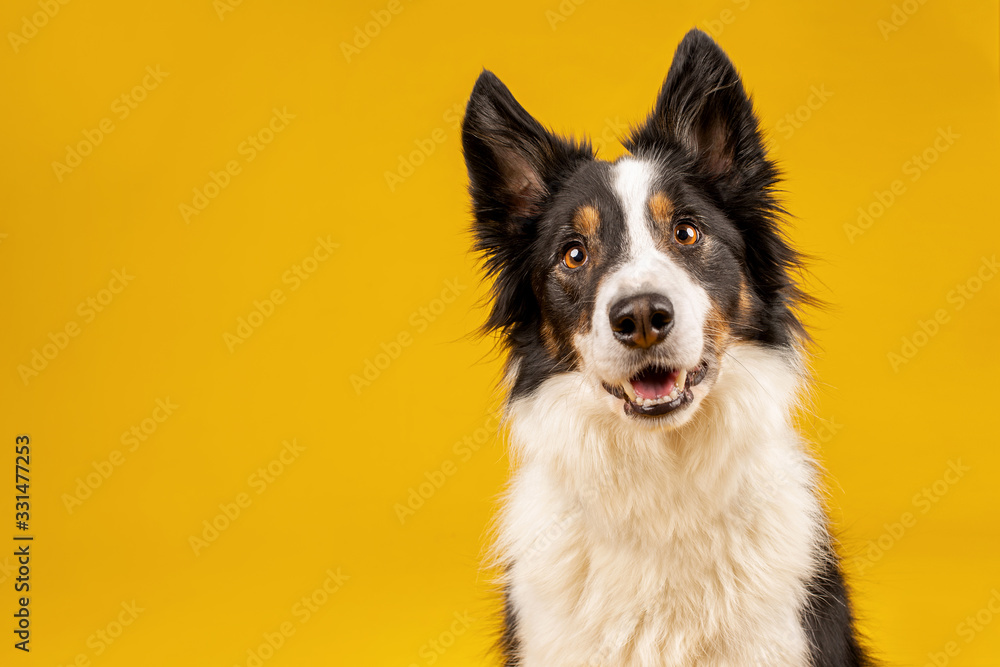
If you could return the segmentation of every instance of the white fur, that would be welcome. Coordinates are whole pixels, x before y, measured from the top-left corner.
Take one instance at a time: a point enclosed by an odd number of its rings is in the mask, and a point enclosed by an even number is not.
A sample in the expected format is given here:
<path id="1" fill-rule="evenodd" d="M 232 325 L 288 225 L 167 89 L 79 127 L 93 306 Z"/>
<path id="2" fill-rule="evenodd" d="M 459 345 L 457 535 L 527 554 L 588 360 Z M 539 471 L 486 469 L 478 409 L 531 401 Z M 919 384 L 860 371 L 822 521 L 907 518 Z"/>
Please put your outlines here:
<path id="1" fill-rule="evenodd" d="M 622 401 L 612 398 L 583 371 L 549 377 L 534 393 L 513 402 L 507 410 L 517 465 L 501 521 L 497 558 L 509 568 L 505 577 L 515 612 L 524 667 L 604 667 L 808 665 L 808 648 L 798 617 L 805 599 L 805 585 L 815 570 L 823 527 L 821 509 L 814 493 L 815 470 L 789 421 L 802 378 L 797 358 L 758 346 L 739 343 L 724 356 L 713 387 L 684 425 L 673 429 L 641 425 L 621 413 Z"/>

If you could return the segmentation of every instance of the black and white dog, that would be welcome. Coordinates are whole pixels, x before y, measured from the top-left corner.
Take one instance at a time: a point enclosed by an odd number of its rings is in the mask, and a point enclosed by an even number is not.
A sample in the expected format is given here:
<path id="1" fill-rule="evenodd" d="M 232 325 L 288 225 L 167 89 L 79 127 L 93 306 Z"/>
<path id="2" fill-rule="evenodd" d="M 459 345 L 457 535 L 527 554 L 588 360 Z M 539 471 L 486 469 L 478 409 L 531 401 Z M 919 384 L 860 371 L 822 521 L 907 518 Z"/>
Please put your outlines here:
<path id="1" fill-rule="evenodd" d="M 651 116 L 624 141 L 629 154 L 613 162 L 598 160 L 588 145 L 554 136 L 525 111 L 493 73 L 483 71 L 468 102 L 462 133 L 474 210 L 476 247 L 493 282 L 492 307 L 485 329 L 500 333 L 508 352 L 506 411 L 516 467 L 501 517 L 497 553 L 505 574 L 506 618 L 501 643 L 507 665 L 538 667 L 870 665 L 855 635 L 851 610 L 817 490 L 817 471 L 791 421 L 804 382 L 803 349 L 807 339 L 795 310 L 806 298 L 794 281 L 800 260 L 779 229 L 780 208 L 773 191 L 779 175 L 766 154 L 757 118 L 734 65 L 709 36 L 695 29 L 680 44 Z"/>

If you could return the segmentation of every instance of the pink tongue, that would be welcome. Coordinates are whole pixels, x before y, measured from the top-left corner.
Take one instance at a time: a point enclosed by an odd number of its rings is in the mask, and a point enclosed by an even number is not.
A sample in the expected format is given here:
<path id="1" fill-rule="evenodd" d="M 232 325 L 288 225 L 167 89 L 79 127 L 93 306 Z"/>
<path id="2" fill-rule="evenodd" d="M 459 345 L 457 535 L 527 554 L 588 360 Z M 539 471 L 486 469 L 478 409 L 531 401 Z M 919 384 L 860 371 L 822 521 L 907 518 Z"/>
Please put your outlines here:
<path id="1" fill-rule="evenodd" d="M 630 381 L 636 394 L 639 399 L 655 399 L 669 395 L 675 385 L 678 374 L 678 371 L 645 371 L 635 378 Z"/>

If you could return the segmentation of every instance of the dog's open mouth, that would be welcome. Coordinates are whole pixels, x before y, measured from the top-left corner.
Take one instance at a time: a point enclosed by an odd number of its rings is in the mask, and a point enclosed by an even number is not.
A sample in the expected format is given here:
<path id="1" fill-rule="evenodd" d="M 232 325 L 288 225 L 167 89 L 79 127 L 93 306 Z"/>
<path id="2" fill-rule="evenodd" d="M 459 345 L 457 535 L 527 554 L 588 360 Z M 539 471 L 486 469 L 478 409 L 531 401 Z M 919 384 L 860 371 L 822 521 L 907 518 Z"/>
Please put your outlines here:
<path id="1" fill-rule="evenodd" d="M 692 402 L 693 398 L 692 388 L 703 380 L 708 367 L 703 363 L 693 370 L 666 368 L 654 365 L 645 368 L 633 376 L 623 386 L 612 386 L 603 382 L 604 389 L 614 396 L 624 401 L 625 414 L 653 417 L 667 414 Z"/>

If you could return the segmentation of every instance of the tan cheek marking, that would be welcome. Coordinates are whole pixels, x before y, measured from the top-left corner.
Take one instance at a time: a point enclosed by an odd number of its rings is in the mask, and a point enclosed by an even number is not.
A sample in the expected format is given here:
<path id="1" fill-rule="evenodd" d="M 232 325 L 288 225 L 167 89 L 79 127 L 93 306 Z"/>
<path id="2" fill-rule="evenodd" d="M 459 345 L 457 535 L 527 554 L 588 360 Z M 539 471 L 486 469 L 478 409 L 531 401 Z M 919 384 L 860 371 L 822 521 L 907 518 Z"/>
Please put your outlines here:
<path id="1" fill-rule="evenodd" d="M 740 314 L 743 319 L 747 318 L 752 310 L 752 297 L 748 286 L 745 281 L 741 281 L 741 284 L 739 294 L 739 302 L 738 302 Z"/>
<path id="2" fill-rule="evenodd" d="M 756 298 L 751 289 L 748 285 L 745 280 L 741 280 L 736 307 L 736 312 L 734 316 L 734 321 L 737 331 L 738 336 L 742 330 L 752 331 L 756 328 L 753 320 L 754 306 Z"/>
<path id="3" fill-rule="evenodd" d="M 576 212 L 573 219 L 573 224 L 575 229 L 586 237 L 595 237 L 600 225 L 600 216 L 598 210 L 593 205 L 586 205 L 579 208 Z"/>
<path id="4" fill-rule="evenodd" d="M 543 321 L 541 328 L 541 335 L 543 344 L 553 359 L 554 358 L 560 358 L 560 347 L 556 337 L 554 329 L 549 321 L 547 319 Z"/>
<path id="5" fill-rule="evenodd" d="M 674 212 L 674 206 L 671 200 L 661 190 L 652 195 L 649 201 L 649 207 L 653 220 L 659 225 L 665 227 L 669 226 Z"/>
<path id="6" fill-rule="evenodd" d="M 592 314 L 582 309 L 578 317 L 576 327 L 578 332 L 582 334 L 586 334 L 591 330 Z"/>
<path id="7" fill-rule="evenodd" d="M 706 315 L 705 330 L 705 337 L 710 343 L 709 347 L 714 350 L 717 358 L 721 356 L 728 344 L 731 334 L 731 330 L 727 319 L 717 305 L 713 303 Z"/>

